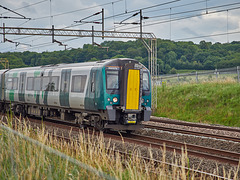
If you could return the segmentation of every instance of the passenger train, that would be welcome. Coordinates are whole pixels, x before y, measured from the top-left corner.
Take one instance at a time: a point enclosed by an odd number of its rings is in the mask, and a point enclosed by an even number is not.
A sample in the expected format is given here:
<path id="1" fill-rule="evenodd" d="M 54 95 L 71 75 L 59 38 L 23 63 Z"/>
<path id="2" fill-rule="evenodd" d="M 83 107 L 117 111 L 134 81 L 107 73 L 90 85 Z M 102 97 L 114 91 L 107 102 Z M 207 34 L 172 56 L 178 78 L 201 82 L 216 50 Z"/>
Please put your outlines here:
<path id="1" fill-rule="evenodd" d="M 117 130 L 124 130 L 128 132 L 142 128 L 142 121 L 149 121 L 151 113 L 151 79 L 149 70 L 136 60 L 125 58 L 115 59 L 103 60 L 95 62 L 50 65 L 34 67 L 0 70 L 0 109 L 5 111 L 11 108 L 14 113 L 21 114 L 25 116 L 30 115 L 42 117 L 49 117 L 58 119 L 64 121 L 70 121 L 85 126 L 93 126 L 100 130 L 110 129 Z"/>

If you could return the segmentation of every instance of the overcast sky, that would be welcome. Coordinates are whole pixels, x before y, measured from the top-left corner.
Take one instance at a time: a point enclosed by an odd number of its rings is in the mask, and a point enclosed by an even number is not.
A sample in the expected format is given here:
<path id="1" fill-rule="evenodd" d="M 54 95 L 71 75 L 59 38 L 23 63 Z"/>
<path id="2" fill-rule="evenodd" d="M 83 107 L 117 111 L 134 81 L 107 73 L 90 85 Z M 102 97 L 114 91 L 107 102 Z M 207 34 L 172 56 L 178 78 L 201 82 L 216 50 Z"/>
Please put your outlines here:
<path id="1" fill-rule="evenodd" d="M 85 1 L 81 0 L 1 0 L 0 5 L 18 13 L 16 14 L 0 7 L 0 17 L 22 17 L 31 18 L 31 20 L 21 19 L 12 19 L 0 18 L 1 27 L 4 22 L 5 26 L 20 27 L 45 28 L 49 28 L 53 25 L 57 28 L 65 28 L 74 29 L 91 30 L 93 24 L 83 24 L 73 22 L 80 20 L 104 9 L 105 23 L 105 30 L 128 31 L 139 32 L 139 25 L 120 25 L 116 24 L 129 17 L 141 9 L 144 17 L 150 17 L 143 21 L 143 32 L 153 32 L 157 38 L 166 39 L 170 39 L 176 41 L 191 41 L 198 43 L 202 40 L 209 41 L 213 43 L 219 42 L 224 43 L 235 41 L 240 41 L 240 0 L 174 0 L 89 0 Z M 31 36 L 20 36 L 6 35 L 7 39 L 20 44 L 16 47 L 14 43 L 7 42 L 3 44 L 3 38 L 0 34 L 0 52 L 26 51 L 26 50 L 39 52 L 46 51 L 64 50 L 64 46 L 60 46 L 56 43 L 51 43 L 51 37 Z M 85 44 L 91 44 L 91 38 L 56 37 L 56 39 L 68 45 L 67 48 L 76 48 L 81 47 Z M 139 14 L 123 22 L 130 23 L 139 21 Z M 101 14 L 89 18 L 85 21 L 89 21 L 101 19 Z M 101 30 L 101 25 L 94 24 L 95 30 Z M 98 43 L 104 42 L 100 37 L 94 40 Z M 113 39 L 104 39 L 108 41 Z M 118 41 L 123 39 L 114 39 Z"/>

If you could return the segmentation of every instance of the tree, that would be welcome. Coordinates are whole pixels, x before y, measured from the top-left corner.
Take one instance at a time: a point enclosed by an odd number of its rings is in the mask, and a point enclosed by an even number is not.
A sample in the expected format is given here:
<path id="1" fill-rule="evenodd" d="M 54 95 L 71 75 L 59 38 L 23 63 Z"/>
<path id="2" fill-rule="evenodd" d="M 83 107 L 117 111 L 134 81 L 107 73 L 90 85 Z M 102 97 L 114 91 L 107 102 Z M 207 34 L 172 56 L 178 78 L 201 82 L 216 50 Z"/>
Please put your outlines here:
<path id="1" fill-rule="evenodd" d="M 99 61 L 94 57 L 89 60 L 91 62 L 95 61 Z"/>
<path id="2" fill-rule="evenodd" d="M 202 41 L 201 41 L 199 45 L 201 49 L 209 49 L 211 47 L 212 43 L 210 42 L 205 42 L 204 40 Z"/>
<path id="3" fill-rule="evenodd" d="M 176 59 L 177 55 L 174 51 L 169 51 L 171 52 L 167 53 L 166 58 L 166 63 L 170 65 L 172 67 L 174 67 L 176 63 Z"/>
<path id="4" fill-rule="evenodd" d="M 158 58 L 157 63 L 161 73 L 168 73 L 172 68 L 179 69 L 209 69 L 239 66 L 240 48 L 240 42 L 236 41 L 229 43 L 216 43 L 212 45 L 210 42 L 202 41 L 198 44 L 194 44 L 193 42 L 174 42 L 169 40 L 157 39 L 157 56 Z M 11 68 L 18 67 L 33 66 L 62 63 L 82 62 L 116 58 L 133 58 L 139 61 L 147 67 L 148 67 L 148 52 L 140 40 L 130 41 L 125 42 L 119 41 L 105 41 L 100 44 L 104 47 L 109 47 L 108 50 L 97 47 L 90 44 L 86 44 L 81 48 L 61 51 L 45 52 L 40 53 L 27 51 L 23 52 L 12 52 L 0 53 L 0 58 L 5 58 L 9 59 Z"/>
<path id="5" fill-rule="evenodd" d="M 170 71 L 170 74 L 177 74 L 177 70 L 174 68 L 173 67 Z"/>

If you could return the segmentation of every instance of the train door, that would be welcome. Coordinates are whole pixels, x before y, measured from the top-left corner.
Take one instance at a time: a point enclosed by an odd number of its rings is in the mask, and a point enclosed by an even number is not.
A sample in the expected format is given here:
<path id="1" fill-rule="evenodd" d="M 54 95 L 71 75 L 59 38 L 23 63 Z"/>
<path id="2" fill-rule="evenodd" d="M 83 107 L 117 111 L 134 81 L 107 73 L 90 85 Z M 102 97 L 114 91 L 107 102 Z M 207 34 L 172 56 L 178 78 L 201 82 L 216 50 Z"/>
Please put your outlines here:
<path id="1" fill-rule="evenodd" d="M 93 68 L 90 73 L 89 80 L 89 82 L 86 94 L 84 105 L 85 109 L 92 110 L 97 110 L 98 108 L 97 99 L 96 95 L 99 90 L 97 86 L 98 81 L 97 83 L 96 81 L 97 75 L 97 70 Z"/>
<path id="2" fill-rule="evenodd" d="M 96 80 L 97 72 L 94 68 L 94 70 L 92 70 L 91 83 L 91 90 L 92 98 L 93 104 L 92 102 L 93 107 L 91 108 L 96 109 L 97 109 L 97 101 L 96 97 L 97 89 L 97 84 Z"/>
<path id="3" fill-rule="evenodd" d="M 0 73 L 0 100 L 2 101 L 4 97 L 4 74 L 2 73 Z"/>
<path id="4" fill-rule="evenodd" d="M 26 72 L 21 72 L 20 75 L 19 85 L 19 89 L 18 93 L 19 101 L 23 101 L 24 103 L 25 99 L 25 90 L 26 76 Z"/>
<path id="5" fill-rule="evenodd" d="M 70 85 L 71 69 L 63 69 L 61 73 L 61 77 L 60 92 L 60 106 L 65 106 L 69 107 L 69 97 Z"/>
<path id="6" fill-rule="evenodd" d="M 141 88 L 142 80 L 142 70 L 140 66 L 137 65 L 139 64 L 130 63 L 128 64 L 126 64 L 123 71 L 123 78 L 121 90 L 121 94 L 123 94 L 126 96 L 121 96 L 121 103 L 125 108 L 126 110 L 130 110 L 139 111 L 141 107 L 141 100 L 142 92 Z"/>

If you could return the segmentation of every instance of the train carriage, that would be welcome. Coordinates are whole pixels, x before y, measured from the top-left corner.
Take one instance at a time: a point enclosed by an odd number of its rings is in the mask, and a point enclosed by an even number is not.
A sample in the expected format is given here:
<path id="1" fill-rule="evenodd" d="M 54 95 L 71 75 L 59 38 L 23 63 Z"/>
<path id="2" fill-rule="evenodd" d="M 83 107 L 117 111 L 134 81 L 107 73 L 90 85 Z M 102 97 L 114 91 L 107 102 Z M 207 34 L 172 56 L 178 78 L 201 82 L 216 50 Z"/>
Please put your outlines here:
<path id="1" fill-rule="evenodd" d="M 0 98 L 1 109 L 5 110 L 11 107 L 14 113 L 26 115 L 32 115 L 44 117 L 51 117 L 66 121 L 71 121 L 79 124 L 83 126 L 88 125 L 101 129 L 127 130 L 128 131 L 135 130 L 143 127 L 141 121 L 149 121 L 151 113 L 151 84 L 149 71 L 140 63 L 133 59 L 121 58 L 123 59 L 115 59 L 92 62 L 68 64 L 62 64 L 34 67 L 13 69 L 9 70 L 0 70 L 0 76 L 1 80 L 0 85 L 1 89 Z"/>

